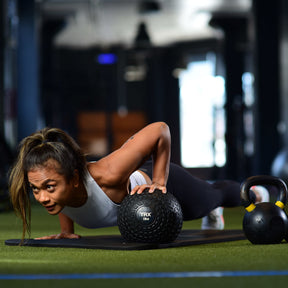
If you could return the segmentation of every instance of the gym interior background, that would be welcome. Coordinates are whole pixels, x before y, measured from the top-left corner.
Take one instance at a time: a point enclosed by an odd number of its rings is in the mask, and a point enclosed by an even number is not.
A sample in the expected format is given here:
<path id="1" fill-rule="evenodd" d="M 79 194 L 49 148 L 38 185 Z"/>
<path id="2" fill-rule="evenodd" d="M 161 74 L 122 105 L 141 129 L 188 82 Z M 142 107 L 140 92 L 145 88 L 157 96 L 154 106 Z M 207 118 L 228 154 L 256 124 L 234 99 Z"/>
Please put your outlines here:
<path id="1" fill-rule="evenodd" d="M 271 174 L 272 165 L 277 155 L 288 147 L 288 60 L 288 2 L 284 0 L 216 0 L 206 1 L 176 0 L 25 0 L 2 0 L 0 6 L 0 108 L 1 170 L 5 171 L 14 155 L 17 145 L 22 138 L 45 126 L 62 128 L 71 134 L 85 150 L 91 153 L 91 158 L 98 159 L 121 145 L 125 139 L 149 122 L 164 121 L 170 126 L 172 137 L 172 161 L 184 166 L 195 175 L 205 179 L 227 178 L 241 181 L 248 176 L 258 174 Z"/>

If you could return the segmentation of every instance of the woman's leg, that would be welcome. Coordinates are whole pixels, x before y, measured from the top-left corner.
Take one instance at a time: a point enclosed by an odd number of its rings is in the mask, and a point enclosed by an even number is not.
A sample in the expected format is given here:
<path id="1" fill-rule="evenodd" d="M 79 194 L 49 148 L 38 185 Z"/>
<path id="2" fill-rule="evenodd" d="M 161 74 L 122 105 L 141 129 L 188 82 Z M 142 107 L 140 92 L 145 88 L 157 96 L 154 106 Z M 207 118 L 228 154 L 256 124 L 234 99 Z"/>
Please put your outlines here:
<path id="1" fill-rule="evenodd" d="M 236 182 L 227 180 L 223 181 L 218 181 L 212 184 L 192 176 L 187 170 L 178 165 L 171 163 L 169 176 L 167 184 L 167 191 L 173 194 L 179 202 L 182 208 L 184 220 L 189 220 L 201 218 L 206 215 L 211 211 L 219 206 L 230 207 L 241 206 L 240 191 L 240 184 Z M 151 177 L 152 173 L 151 168 L 153 163 L 147 162 L 141 169 Z"/>
<path id="2" fill-rule="evenodd" d="M 170 172 L 167 187 L 168 192 L 171 192 L 178 200 L 182 208 L 184 220 L 189 220 L 201 218 L 214 209 L 220 206 L 227 207 L 235 207 L 241 205 L 240 192 L 240 184 L 236 182 L 227 180 L 223 181 L 218 181 L 212 184 L 197 178 L 192 175 L 185 169 L 175 164 L 171 163 L 170 168 Z"/>

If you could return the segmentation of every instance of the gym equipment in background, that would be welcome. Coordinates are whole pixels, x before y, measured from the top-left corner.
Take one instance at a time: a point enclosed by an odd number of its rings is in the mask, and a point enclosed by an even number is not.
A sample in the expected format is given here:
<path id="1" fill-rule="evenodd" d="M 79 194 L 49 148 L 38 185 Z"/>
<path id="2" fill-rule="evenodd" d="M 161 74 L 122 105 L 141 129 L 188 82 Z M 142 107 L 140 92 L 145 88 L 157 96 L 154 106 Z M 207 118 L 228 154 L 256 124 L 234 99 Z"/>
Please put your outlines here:
<path id="1" fill-rule="evenodd" d="M 271 172 L 273 176 L 280 178 L 288 185 L 288 149 L 284 149 L 278 153 L 274 159 L 271 168 Z"/>

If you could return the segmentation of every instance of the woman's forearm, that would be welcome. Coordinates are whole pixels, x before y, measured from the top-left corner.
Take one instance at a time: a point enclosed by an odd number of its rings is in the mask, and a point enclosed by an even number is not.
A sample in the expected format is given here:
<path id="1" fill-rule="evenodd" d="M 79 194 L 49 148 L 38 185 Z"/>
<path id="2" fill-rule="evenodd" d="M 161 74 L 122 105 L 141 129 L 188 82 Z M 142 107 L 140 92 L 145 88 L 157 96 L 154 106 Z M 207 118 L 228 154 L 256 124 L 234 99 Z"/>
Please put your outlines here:
<path id="1" fill-rule="evenodd" d="M 61 230 L 61 233 L 69 233 L 74 234 L 74 223 L 69 217 L 62 213 L 60 213 L 58 214 L 59 218 Z"/>
<path id="2" fill-rule="evenodd" d="M 170 151 L 171 143 L 171 139 L 169 127 L 164 123 L 160 123 L 159 128 L 159 140 L 158 140 L 154 151 L 153 152 L 153 175 L 152 182 L 158 184 L 162 186 L 166 186 L 167 181 L 169 173 Z"/>

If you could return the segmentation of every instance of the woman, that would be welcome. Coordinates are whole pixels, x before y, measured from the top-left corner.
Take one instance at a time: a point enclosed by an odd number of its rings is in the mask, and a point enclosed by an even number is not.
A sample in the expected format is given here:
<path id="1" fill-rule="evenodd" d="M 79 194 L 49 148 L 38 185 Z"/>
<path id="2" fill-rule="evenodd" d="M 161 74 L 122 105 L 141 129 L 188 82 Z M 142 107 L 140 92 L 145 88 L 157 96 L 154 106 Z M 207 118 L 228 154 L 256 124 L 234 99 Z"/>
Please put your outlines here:
<path id="1" fill-rule="evenodd" d="M 169 127 L 163 122 L 157 122 L 147 126 L 134 135 L 120 148 L 97 162 L 87 163 L 79 147 L 70 136 L 61 130 L 54 128 L 50 129 L 46 128 L 27 137 L 20 144 L 20 149 L 16 163 L 11 171 L 9 184 L 12 204 L 23 221 L 23 239 L 26 232 L 30 230 L 30 209 L 29 190 L 33 192 L 35 199 L 44 206 L 49 214 L 59 216 L 61 230 L 60 234 L 45 236 L 37 239 L 79 238 L 80 236 L 74 233 L 74 222 L 88 228 L 111 226 L 117 225 L 117 208 L 127 194 L 141 193 L 148 187 L 151 194 L 155 189 L 159 189 L 164 193 L 171 192 L 177 198 L 183 210 L 184 220 L 197 219 L 209 214 L 214 209 L 221 206 L 231 207 L 240 205 L 239 184 L 231 181 L 223 181 L 210 184 L 195 178 L 179 166 L 170 163 L 170 134 Z M 152 157 L 152 162 L 146 161 Z M 221 218 L 221 212 L 217 219 Z"/>

